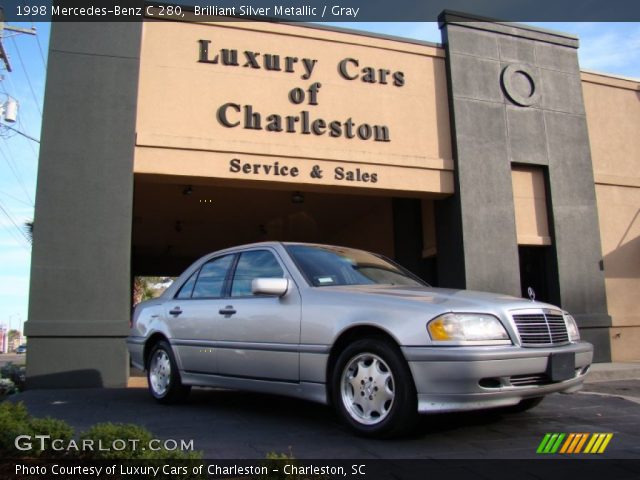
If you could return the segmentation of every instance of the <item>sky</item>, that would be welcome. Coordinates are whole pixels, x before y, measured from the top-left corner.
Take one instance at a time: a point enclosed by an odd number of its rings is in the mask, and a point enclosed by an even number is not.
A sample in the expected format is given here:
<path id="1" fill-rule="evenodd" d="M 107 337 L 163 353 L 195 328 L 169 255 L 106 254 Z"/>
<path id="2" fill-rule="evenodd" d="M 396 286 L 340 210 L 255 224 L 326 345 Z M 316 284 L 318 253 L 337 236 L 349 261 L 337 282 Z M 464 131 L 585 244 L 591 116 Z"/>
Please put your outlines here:
<path id="1" fill-rule="evenodd" d="M 0 127 L 0 326 L 22 329 L 23 322 L 27 320 L 31 247 L 24 235 L 23 224 L 33 218 L 37 172 L 39 144 L 1 126 Z M 8 95 L 19 102 L 18 120 L 13 127 L 38 140 L 40 135 L 50 25 L 43 23 L 36 23 L 36 35 L 14 35 L 6 30 L 3 42 L 14 71 L 0 71 L 0 104 L 5 104 Z M 591 70 L 640 79 L 640 23 L 532 23 L 531 25 L 573 34 L 580 38 L 579 60 L 582 69 Z M 435 42 L 440 42 L 440 34 L 436 23 L 389 23 L 364 23 L 332 24 L 337 26 Z M 32 28 L 32 24 L 12 23 L 15 27 Z"/>

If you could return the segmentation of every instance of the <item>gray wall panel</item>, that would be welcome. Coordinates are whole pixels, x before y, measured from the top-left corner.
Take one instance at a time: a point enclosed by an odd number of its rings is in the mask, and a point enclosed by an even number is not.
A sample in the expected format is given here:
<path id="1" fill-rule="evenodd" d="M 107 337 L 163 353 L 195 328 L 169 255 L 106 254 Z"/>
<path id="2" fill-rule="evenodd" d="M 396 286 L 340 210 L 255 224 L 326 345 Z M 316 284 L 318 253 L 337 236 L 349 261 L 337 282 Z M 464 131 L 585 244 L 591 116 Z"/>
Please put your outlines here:
<path id="1" fill-rule="evenodd" d="M 480 58 L 469 56 L 455 54 L 455 61 L 451 65 L 451 80 L 453 84 L 454 91 L 458 92 L 458 96 L 488 101 L 496 102 L 501 101 L 502 96 L 499 84 L 494 81 L 500 74 L 500 63 L 493 60 L 485 60 Z"/>
<path id="2" fill-rule="evenodd" d="M 550 70 L 540 69 L 540 80 L 542 93 L 541 100 L 541 107 L 548 110 L 558 111 L 566 113 L 584 115 L 584 105 L 582 95 L 582 87 L 580 77 L 577 73 L 571 74 Z"/>
<path id="3" fill-rule="evenodd" d="M 126 58 L 139 59 L 140 30 L 140 24 L 133 28 L 127 23 L 138 23 L 136 22 L 110 22 L 107 32 L 104 23 L 96 22 L 74 22 L 73 28 L 57 29 L 51 38 L 50 50 L 79 53 L 94 56 L 111 56 L 119 58 Z"/>
<path id="4" fill-rule="evenodd" d="M 448 43 L 449 49 L 452 53 L 462 53 L 466 55 L 471 55 L 489 59 L 499 59 L 499 53 L 497 39 L 495 35 L 476 30 L 471 30 L 464 27 L 451 27 L 450 30 L 455 29 L 455 35 L 451 37 Z"/>
<path id="5" fill-rule="evenodd" d="M 437 203 L 438 265 L 441 273 L 449 262 L 457 267 L 438 278 L 445 286 L 473 288 L 519 294 L 520 281 L 511 179 L 511 164 L 539 165 L 548 171 L 548 206 L 553 245 L 549 255 L 555 265 L 549 265 L 550 271 L 557 271 L 557 281 L 549 281 L 553 298 L 559 298 L 562 306 L 573 313 L 586 336 L 597 342 L 596 359 L 601 362 L 610 358 L 605 332 L 611 321 L 607 313 L 603 273 L 600 269 L 601 251 L 593 175 L 576 48 L 578 43 L 575 37 L 508 24 L 480 22 L 464 15 L 445 12 L 440 19 L 447 56 L 447 67 L 456 179 L 456 198 Z M 496 62 L 494 45 L 498 46 L 499 58 Z M 464 251 L 455 251 L 452 245 L 464 247 Z M 514 71 L 512 75 L 503 73 L 506 67 Z"/>
<path id="6" fill-rule="evenodd" d="M 506 110 L 507 126 L 509 146 L 509 152 L 510 162 L 517 163 L 540 165 L 548 165 L 545 131 L 545 124 L 543 111 L 537 108 L 529 108 L 525 109 L 515 106 L 507 105 Z"/>
<path id="7" fill-rule="evenodd" d="M 52 25 L 37 186 L 29 313 L 25 328 L 31 344 L 27 367 L 27 381 L 30 386 L 54 386 L 64 387 L 81 386 L 125 386 L 127 379 L 127 356 L 124 338 L 128 332 L 131 296 L 130 278 L 131 224 L 133 194 L 133 159 L 141 24 L 132 23 L 56 23 Z M 94 371 L 91 375 L 64 374 L 72 369 Z"/>
<path id="8" fill-rule="evenodd" d="M 535 65 L 535 48 L 533 42 L 513 37 L 505 36 L 500 36 L 498 39 L 500 59 L 504 61 L 509 61 L 531 65 Z"/>
<path id="9" fill-rule="evenodd" d="M 540 42 L 536 42 L 534 46 L 537 65 L 543 68 L 551 69 L 565 72 L 575 74 L 579 71 L 578 57 L 574 48 L 560 48 L 556 45 Z"/>

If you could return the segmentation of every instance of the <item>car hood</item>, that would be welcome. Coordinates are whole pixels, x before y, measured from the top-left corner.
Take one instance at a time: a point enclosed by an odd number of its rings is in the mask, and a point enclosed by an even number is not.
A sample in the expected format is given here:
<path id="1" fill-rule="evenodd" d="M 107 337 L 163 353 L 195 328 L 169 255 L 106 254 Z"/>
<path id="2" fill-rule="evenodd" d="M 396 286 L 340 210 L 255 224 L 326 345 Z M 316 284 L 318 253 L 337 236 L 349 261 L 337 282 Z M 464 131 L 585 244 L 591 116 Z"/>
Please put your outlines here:
<path id="1" fill-rule="evenodd" d="M 506 309 L 549 308 L 560 309 L 553 305 L 503 294 L 467 290 L 430 287 L 418 287 L 379 285 L 354 285 L 348 286 L 317 287 L 318 289 L 330 291 L 335 293 L 342 292 L 351 295 L 360 295 L 380 298 L 395 299 L 433 305 L 446 309 L 461 311 L 462 310 L 492 310 L 496 308 Z"/>

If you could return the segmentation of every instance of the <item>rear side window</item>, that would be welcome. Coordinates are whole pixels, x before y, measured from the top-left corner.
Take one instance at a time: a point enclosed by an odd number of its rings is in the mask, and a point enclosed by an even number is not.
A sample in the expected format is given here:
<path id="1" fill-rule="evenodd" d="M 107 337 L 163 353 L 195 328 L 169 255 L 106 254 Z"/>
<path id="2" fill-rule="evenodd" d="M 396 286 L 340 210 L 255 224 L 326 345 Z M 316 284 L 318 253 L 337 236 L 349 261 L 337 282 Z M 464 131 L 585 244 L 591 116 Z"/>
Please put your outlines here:
<path id="1" fill-rule="evenodd" d="M 277 260 L 272 252 L 265 250 L 242 252 L 236 268 L 232 286 L 231 297 L 252 296 L 252 280 L 256 278 L 280 278 L 284 277 L 284 272 Z"/>
<path id="2" fill-rule="evenodd" d="M 197 271 L 191 275 L 187 281 L 183 284 L 175 298 L 180 299 L 187 299 L 191 298 L 192 292 L 193 291 L 198 272 Z"/>
<path id="3" fill-rule="evenodd" d="M 225 281 L 228 271 L 233 259 L 233 255 L 229 255 L 209 261 L 202 267 L 196 281 L 191 298 L 220 298 L 222 295 Z"/>

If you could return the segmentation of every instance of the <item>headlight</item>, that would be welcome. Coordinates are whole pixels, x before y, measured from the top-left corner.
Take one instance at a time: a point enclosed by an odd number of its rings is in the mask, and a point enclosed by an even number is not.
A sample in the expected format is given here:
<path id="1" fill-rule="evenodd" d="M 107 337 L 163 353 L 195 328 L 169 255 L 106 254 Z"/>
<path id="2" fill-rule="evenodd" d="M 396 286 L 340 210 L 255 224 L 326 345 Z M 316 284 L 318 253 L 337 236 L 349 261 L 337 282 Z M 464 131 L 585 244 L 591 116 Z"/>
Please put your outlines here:
<path id="1" fill-rule="evenodd" d="M 432 340 L 439 342 L 449 342 L 457 344 L 510 344 L 511 342 L 507 333 L 503 325 L 496 317 L 486 314 L 464 313 L 446 313 L 431 320 L 427 325 L 427 329 Z"/>
<path id="2" fill-rule="evenodd" d="M 572 342 L 579 341 L 580 339 L 579 329 L 575 320 L 571 315 L 565 312 L 564 317 L 568 333 L 569 339 Z"/>

